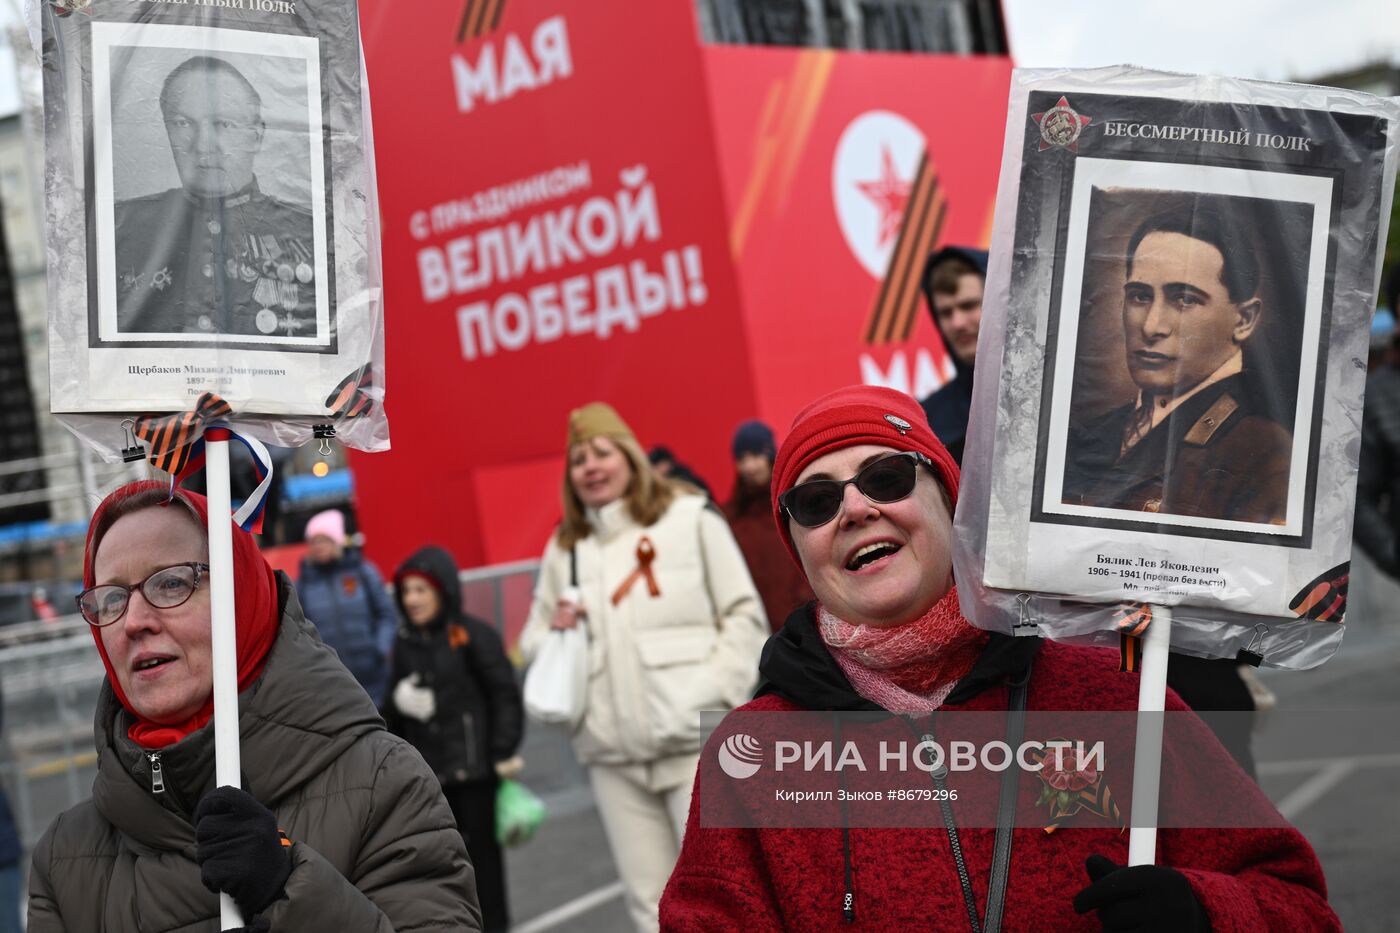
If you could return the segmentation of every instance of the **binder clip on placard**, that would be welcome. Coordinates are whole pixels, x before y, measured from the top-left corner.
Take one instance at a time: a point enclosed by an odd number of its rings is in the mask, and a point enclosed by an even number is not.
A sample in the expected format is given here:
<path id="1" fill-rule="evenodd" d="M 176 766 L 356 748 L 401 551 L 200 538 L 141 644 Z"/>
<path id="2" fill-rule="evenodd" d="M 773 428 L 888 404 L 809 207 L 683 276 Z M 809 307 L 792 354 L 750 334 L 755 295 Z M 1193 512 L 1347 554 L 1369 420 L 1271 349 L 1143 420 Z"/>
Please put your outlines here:
<path id="1" fill-rule="evenodd" d="M 125 432 L 124 445 L 120 452 L 123 463 L 130 463 L 144 460 L 147 453 L 137 440 L 134 434 L 134 419 L 126 419 L 120 423 Z"/>
<path id="2" fill-rule="evenodd" d="M 318 453 L 323 457 L 328 457 L 333 453 L 329 440 L 336 437 L 336 431 L 333 425 L 329 424 L 313 425 L 313 437 L 319 440 L 318 449 Z"/>
<path id="3" fill-rule="evenodd" d="M 1254 626 L 1253 636 L 1247 646 L 1237 652 L 1236 661 L 1249 664 L 1254 667 L 1259 667 L 1263 660 L 1263 638 L 1269 632 L 1269 628 L 1266 624 L 1260 623 Z"/>

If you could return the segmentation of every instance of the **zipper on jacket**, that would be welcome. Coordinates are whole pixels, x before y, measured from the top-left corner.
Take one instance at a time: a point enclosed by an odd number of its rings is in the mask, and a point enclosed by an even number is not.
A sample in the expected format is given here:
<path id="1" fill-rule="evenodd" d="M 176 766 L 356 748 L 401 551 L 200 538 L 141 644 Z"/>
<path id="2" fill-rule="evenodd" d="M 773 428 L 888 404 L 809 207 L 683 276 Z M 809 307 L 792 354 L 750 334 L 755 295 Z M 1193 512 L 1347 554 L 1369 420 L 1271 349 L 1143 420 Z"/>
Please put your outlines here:
<path id="1" fill-rule="evenodd" d="M 949 839 L 951 851 L 959 878 L 972 933 L 981 933 L 981 925 L 976 906 L 976 901 L 961 845 L 951 804 L 947 795 L 945 779 L 948 771 L 941 763 L 939 768 L 932 773 L 931 777 L 938 792 L 940 810 Z M 936 742 L 931 723 L 928 731 L 921 737 L 921 741 L 932 744 Z"/>
<path id="2" fill-rule="evenodd" d="M 842 901 L 842 913 L 845 923 L 854 924 L 856 917 L 850 837 L 849 811 L 847 800 L 847 782 L 845 770 L 841 768 L 840 773 L 841 794 L 840 803 L 842 830 L 842 842 L 844 873 L 844 889 Z M 833 721 L 835 744 L 842 747 L 841 728 L 841 721 L 838 717 Z"/>
<path id="3" fill-rule="evenodd" d="M 147 753 L 151 768 L 151 790 L 153 794 L 162 794 L 165 790 L 165 784 L 162 767 L 160 759 L 162 753 L 156 752 Z"/>

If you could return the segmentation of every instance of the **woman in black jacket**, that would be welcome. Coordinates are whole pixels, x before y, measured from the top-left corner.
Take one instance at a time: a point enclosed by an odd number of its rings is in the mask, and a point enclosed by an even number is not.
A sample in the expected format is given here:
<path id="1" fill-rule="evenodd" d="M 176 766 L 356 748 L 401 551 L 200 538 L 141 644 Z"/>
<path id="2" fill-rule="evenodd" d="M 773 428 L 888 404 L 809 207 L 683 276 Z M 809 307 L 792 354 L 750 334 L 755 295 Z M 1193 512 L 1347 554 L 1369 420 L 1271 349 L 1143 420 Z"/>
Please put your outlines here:
<path id="1" fill-rule="evenodd" d="M 474 866 L 485 931 L 508 929 L 503 857 L 495 833 L 498 781 L 520 769 L 515 755 L 523 734 L 523 708 L 516 673 L 493 626 L 462 612 L 456 561 L 443 549 L 429 546 L 415 553 L 394 573 L 395 597 L 404 620 L 395 639 L 390 683 L 394 685 L 384 713 L 389 729 L 414 745 L 438 777 Z"/>

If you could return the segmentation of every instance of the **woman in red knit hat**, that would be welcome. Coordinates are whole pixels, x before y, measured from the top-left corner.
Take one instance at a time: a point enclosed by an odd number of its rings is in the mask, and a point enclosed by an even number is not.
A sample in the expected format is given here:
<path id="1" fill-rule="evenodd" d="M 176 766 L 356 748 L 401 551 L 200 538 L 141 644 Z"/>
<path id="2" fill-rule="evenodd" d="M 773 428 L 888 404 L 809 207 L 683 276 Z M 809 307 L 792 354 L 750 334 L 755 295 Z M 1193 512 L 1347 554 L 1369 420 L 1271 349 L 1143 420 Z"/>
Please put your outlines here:
<path id="1" fill-rule="evenodd" d="M 294 930 L 315 933 L 437 927 L 479 931 L 480 918 L 463 844 L 433 774 L 410 746 L 386 732 L 372 702 L 302 614 L 290 581 L 270 568 L 249 533 L 232 528 L 240 746 L 245 788 L 215 787 L 209 578 L 206 498 L 150 481 L 125 485 L 106 497 L 90 521 L 85 558 L 85 591 L 77 598 L 107 672 L 95 716 L 98 762 L 92 798 L 59 815 L 36 847 L 30 875 L 29 933 L 71 933 L 218 929 L 218 891 L 232 895 L 249 931 Z"/>
<path id="2" fill-rule="evenodd" d="M 661 903 L 663 930 L 901 929 L 1194 931 L 1339 929 L 1315 855 L 1173 693 L 1166 707 L 1184 718 L 1195 758 L 1165 755 L 1161 787 L 1171 799 L 1229 801 L 1233 810 L 1272 813 L 1249 829 L 1160 829 L 1157 865 L 1126 867 L 1128 835 L 1114 818 L 1087 813 L 1050 833 L 1031 804 L 1043 779 L 1036 771 L 1011 769 L 1015 825 L 970 829 L 957 823 L 955 803 L 931 804 L 929 827 L 856 828 L 843 819 L 831 828 L 774 828 L 763 807 L 771 792 L 741 796 L 757 828 L 706 827 L 701 818 L 705 788 L 733 787 L 714 739 L 703 754 L 681 855 Z M 798 414 L 774 464 L 775 521 L 816 594 L 818 602 L 794 612 L 764 650 L 757 698 L 734 712 L 716 737 L 743 730 L 744 713 L 813 710 L 896 712 L 918 728 L 949 711 L 1004 711 L 1135 710 L 1137 675 L 1118 673 L 1117 658 L 1104 651 L 987 633 L 972 626 L 960 613 L 951 560 L 959 470 L 912 398 L 885 388 L 849 387 L 820 398 Z"/>

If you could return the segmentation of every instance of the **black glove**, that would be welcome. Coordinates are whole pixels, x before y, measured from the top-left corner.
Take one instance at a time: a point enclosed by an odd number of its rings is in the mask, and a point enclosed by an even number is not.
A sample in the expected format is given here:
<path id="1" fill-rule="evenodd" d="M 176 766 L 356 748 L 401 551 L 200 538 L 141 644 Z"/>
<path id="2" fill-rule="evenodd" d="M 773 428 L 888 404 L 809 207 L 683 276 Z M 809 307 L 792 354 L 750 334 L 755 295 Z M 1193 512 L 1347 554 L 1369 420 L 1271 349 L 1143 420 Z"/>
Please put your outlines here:
<path id="1" fill-rule="evenodd" d="M 1145 933 L 1209 933 L 1211 927 L 1204 907 L 1196 897 L 1186 877 L 1174 869 L 1158 865 L 1122 866 L 1102 855 L 1093 854 L 1086 861 L 1086 869 L 1092 883 L 1074 896 L 1073 907 L 1078 914 L 1085 914 L 1095 909 L 1105 931 L 1141 931 Z"/>
<path id="2" fill-rule="evenodd" d="M 200 800 L 194 815 L 197 841 L 196 859 L 200 866 L 202 883 L 212 892 L 226 892 L 232 896 L 245 917 L 258 914 L 281 895 L 292 868 L 291 849 L 277 829 L 275 816 L 246 791 L 224 785 L 211 791 Z"/>

